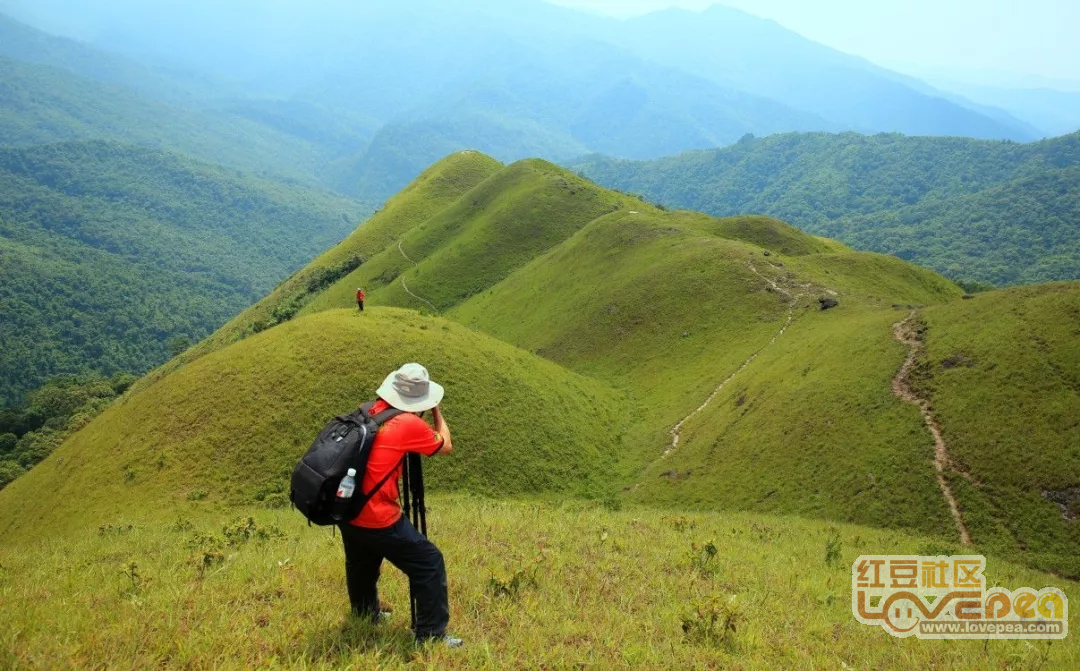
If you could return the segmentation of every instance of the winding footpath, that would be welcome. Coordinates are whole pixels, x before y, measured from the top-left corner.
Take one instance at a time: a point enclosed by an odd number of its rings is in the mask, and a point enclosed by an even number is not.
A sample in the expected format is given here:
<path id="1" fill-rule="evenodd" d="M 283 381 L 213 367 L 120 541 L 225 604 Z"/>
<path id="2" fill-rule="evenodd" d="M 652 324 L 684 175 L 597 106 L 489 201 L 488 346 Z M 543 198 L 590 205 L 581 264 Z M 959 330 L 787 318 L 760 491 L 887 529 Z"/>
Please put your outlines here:
<path id="1" fill-rule="evenodd" d="M 917 310 L 912 310 L 906 319 L 893 325 L 894 337 L 900 342 L 909 347 L 909 353 L 900 370 L 892 382 L 892 392 L 899 398 L 905 402 L 918 406 L 924 421 L 935 441 L 935 464 L 937 481 L 954 519 L 962 545 L 971 545 L 971 538 L 963 520 L 959 505 L 945 477 L 946 469 L 957 472 L 949 456 L 947 447 L 929 401 L 918 396 L 911 387 L 910 375 L 923 346 L 915 327 L 915 322 L 918 315 Z"/>
<path id="2" fill-rule="evenodd" d="M 744 370 L 766 349 L 777 341 L 786 331 L 795 319 L 795 309 L 799 301 L 804 297 L 809 294 L 812 284 L 798 285 L 802 292 L 795 294 L 781 287 L 778 283 L 764 275 L 755 267 L 751 260 L 746 263 L 751 271 L 763 279 L 774 292 L 779 293 L 791 299 L 788 308 L 786 321 L 767 343 L 752 354 L 734 372 L 721 382 L 704 402 L 696 409 L 676 424 L 670 431 L 672 438 L 670 446 L 664 451 L 661 457 L 666 457 L 677 449 L 680 439 L 681 430 L 685 423 L 708 407 L 731 380 Z"/>
<path id="3" fill-rule="evenodd" d="M 437 307 L 430 302 L 412 292 L 408 287 L 403 276 L 400 278 L 403 289 L 406 293 L 419 301 L 424 303 L 437 313 L 439 311 Z M 418 266 L 418 263 L 411 259 L 405 252 L 402 247 L 402 242 L 400 239 L 397 246 L 404 259 L 413 264 L 414 267 Z"/>

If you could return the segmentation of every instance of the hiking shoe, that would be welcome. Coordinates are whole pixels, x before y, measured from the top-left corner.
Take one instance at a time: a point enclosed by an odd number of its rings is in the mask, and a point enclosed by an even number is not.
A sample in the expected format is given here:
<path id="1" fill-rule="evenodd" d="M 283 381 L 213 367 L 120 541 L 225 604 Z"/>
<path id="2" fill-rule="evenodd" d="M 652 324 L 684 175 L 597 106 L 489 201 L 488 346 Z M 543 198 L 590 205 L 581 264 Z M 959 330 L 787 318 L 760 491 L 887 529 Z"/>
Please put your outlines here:
<path id="1" fill-rule="evenodd" d="M 464 641 L 459 638 L 452 637 L 448 635 L 441 636 L 435 636 L 417 640 L 419 644 L 424 645 L 431 644 L 442 645 L 448 648 L 458 648 L 464 646 Z"/>
<path id="2" fill-rule="evenodd" d="M 375 613 L 359 612 L 354 610 L 350 612 L 351 616 L 359 620 L 367 620 L 377 624 L 388 621 L 392 618 L 392 612 L 388 610 L 383 610 L 381 609 Z"/>

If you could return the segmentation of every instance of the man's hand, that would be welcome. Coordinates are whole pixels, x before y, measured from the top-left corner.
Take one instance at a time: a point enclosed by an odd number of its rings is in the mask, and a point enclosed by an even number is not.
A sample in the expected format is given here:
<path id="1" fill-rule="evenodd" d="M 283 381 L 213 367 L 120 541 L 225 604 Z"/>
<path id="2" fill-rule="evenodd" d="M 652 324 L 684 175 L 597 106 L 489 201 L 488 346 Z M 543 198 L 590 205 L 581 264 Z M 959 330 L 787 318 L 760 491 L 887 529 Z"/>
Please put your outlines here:
<path id="1" fill-rule="evenodd" d="M 434 454 L 449 454 L 452 450 L 452 443 L 450 431 L 441 410 L 441 406 L 434 406 L 432 410 L 435 431 L 440 434 L 443 440 L 443 446 Z"/>

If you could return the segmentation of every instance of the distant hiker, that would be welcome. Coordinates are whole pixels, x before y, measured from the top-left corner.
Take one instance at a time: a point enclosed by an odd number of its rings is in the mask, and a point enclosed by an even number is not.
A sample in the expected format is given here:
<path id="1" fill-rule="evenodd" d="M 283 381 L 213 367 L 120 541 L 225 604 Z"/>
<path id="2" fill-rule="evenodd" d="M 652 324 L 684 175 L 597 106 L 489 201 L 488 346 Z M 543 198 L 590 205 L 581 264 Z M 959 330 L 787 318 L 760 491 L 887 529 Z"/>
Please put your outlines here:
<path id="1" fill-rule="evenodd" d="M 420 364 L 410 363 L 389 374 L 377 391 L 379 399 L 371 409 L 373 415 L 392 407 L 406 412 L 383 423 L 376 436 L 360 488 L 364 493 L 378 489 L 356 518 L 340 525 L 345 553 L 347 587 L 353 613 L 375 619 L 380 617 L 377 583 L 384 558 L 408 575 L 412 598 L 415 602 L 415 635 L 418 642 L 440 641 L 451 647 L 462 646 L 462 640 L 445 635 L 449 617 L 447 578 L 443 556 L 434 544 L 418 532 L 400 510 L 398 481 L 406 453 L 417 453 L 427 456 L 451 453 L 452 447 L 451 434 L 439 405 L 444 393 L 443 387 L 431 381 L 427 370 Z M 428 409 L 432 412 L 434 430 L 419 416 Z"/>
<path id="2" fill-rule="evenodd" d="M 366 296 L 366 294 L 363 288 L 358 288 L 356 294 L 356 299 L 359 311 L 364 311 L 364 303 Z"/>

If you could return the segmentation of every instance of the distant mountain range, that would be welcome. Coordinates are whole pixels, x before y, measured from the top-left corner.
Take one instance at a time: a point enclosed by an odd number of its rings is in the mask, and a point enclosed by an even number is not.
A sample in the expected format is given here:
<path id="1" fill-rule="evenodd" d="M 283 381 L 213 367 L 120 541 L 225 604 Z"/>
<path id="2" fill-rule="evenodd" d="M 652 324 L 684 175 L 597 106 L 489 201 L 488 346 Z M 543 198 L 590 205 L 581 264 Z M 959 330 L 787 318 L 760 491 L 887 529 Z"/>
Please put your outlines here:
<path id="1" fill-rule="evenodd" d="M 82 77 L 125 86 L 146 97 L 194 108 L 215 120 L 249 128 L 252 123 L 294 155 L 264 159 L 261 169 L 295 177 L 300 173 L 351 195 L 382 199 L 397 191 L 431 162 L 451 151 L 474 147 L 505 161 L 539 155 L 558 162 L 589 153 L 644 159 L 730 144 L 749 132 L 759 136 L 792 131 L 859 131 L 1027 140 L 1042 136 L 1037 128 L 1007 112 L 942 93 L 921 82 L 809 41 L 774 23 L 718 6 L 702 13 L 666 11 L 626 21 L 601 18 L 531 0 L 448 3 L 423 0 L 354 3 L 320 0 L 303 4 L 193 1 L 146 4 L 120 0 L 105 8 L 62 2 L 65 25 L 78 25 L 95 46 L 49 36 L 9 20 L 0 22 L 0 56 L 65 69 Z M 62 3 L 49 0 L 29 4 L 8 0 L 9 10 L 40 21 Z M 110 96 L 96 88 L 93 98 Z"/>
<path id="2" fill-rule="evenodd" d="M 748 137 L 731 147 L 641 162 L 596 157 L 579 161 L 574 168 L 607 187 L 638 193 L 667 206 L 704 211 L 717 216 L 754 213 L 779 217 L 812 233 L 834 237 L 858 248 L 894 254 L 959 279 L 1005 285 L 1080 278 L 1080 133 L 1028 144 L 967 139 L 868 135 L 787 134 L 757 139 Z"/>

